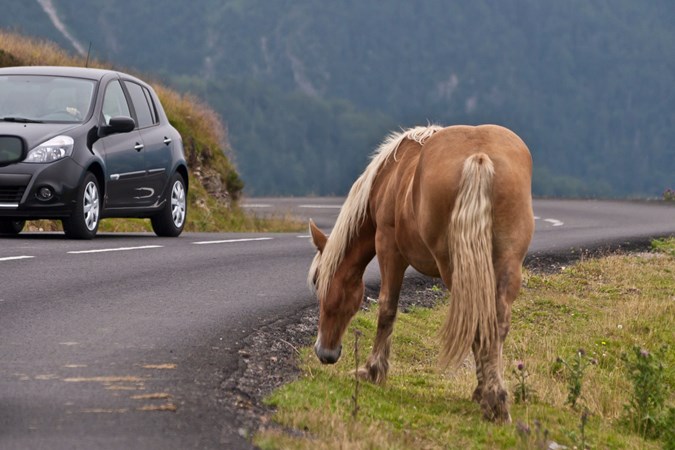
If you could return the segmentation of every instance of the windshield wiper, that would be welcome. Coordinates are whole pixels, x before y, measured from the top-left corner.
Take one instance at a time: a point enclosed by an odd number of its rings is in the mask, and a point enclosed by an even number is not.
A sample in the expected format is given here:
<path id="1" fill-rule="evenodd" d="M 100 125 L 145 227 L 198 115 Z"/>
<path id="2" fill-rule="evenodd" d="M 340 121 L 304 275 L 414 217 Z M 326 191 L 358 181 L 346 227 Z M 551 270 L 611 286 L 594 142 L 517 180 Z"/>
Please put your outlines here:
<path id="1" fill-rule="evenodd" d="M 26 118 L 20 117 L 13 117 L 9 116 L 11 117 L 0 117 L 0 121 L 12 122 L 25 123 L 44 123 L 44 121 Z"/>

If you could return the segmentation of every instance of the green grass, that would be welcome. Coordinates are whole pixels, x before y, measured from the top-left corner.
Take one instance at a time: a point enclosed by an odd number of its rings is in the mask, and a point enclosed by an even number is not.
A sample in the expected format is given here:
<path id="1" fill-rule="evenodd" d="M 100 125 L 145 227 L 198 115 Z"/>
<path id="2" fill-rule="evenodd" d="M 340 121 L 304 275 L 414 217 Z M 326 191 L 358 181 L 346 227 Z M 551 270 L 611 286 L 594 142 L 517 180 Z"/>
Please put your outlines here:
<path id="1" fill-rule="evenodd" d="M 483 422 L 479 407 L 469 400 L 476 381 L 473 371 L 465 367 L 453 373 L 440 370 L 437 365 L 438 345 L 437 334 L 445 313 L 445 305 L 399 314 L 394 333 L 389 379 L 383 387 L 361 383 L 358 418 L 352 419 L 354 384 L 354 328 L 361 331 L 359 358 L 362 364 L 370 350 L 376 327 L 376 311 L 359 312 L 345 335 L 342 360 L 335 366 L 321 366 L 309 348 L 303 350 L 300 359 L 302 378 L 273 393 L 266 401 L 276 409 L 274 420 L 284 427 L 269 427 L 256 435 L 255 442 L 263 448 L 357 448 L 457 448 L 466 449 L 503 448 L 537 448 L 537 435 L 543 439 L 545 429 L 549 439 L 572 448 L 580 443 L 580 417 L 584 407 L 591 413 L 585 429 L 586 443 L 592 448 L 660 449 L 661 442 L 645 439 L 629 431 L 621 419 L 629 399 L 631 386 L 621 357 L 636 345 L 655 350 L 665 343 L 670 346 L 664 361 L 668 404 L 675 405 L 675 338 L 673 331 L 675 312 L 675 238 L 654 244 L 660 252 L 625 256 L 613 256 L 581 262 L 553 275 L 526 273 L 521 294 L 514 305 L 511 331 L 504 350 L 505 378 L 511 391 L 516 382 L 513 369 L 518 361 L 523 361 L 530 375 L 527 379 L 528 386 L 536 391 L 537 399 L 530 403 L 510 405 L 514 424 L 501 426 Z M 598 363 L 585 369 L 578 409 L 567 405 L 567 379 L 556 360 L 559 356 L 569 360 L 580 348 Z M 529 427 L 529 436 L 517 430 L 521 428 Z"/>
<path id="2" fill-rule="evenodd" d="M 656 249 L 662 252 L 670 255 L 675 257 L 675 239 L 657 239 L 652 242 L 652 246 Z"/>

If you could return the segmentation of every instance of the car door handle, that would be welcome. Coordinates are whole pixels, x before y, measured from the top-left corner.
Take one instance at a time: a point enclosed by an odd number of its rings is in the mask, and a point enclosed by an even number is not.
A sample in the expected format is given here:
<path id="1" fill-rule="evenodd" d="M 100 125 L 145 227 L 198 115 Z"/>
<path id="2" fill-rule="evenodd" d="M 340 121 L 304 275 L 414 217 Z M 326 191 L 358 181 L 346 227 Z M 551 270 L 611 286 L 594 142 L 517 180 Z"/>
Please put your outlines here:
<path id="1" fill-rule="evenodd" d="M 136 143 L 134 147 L 135 150 L 140 152 L 144 147 L 144 145 L 140 143 Z"/>
<path id="2" fill-rule="evenodd" d="M 170 138 L 166 137 L 165 137 L 163 141 L 166 145 L 168 145 L 173 141 Z"/>

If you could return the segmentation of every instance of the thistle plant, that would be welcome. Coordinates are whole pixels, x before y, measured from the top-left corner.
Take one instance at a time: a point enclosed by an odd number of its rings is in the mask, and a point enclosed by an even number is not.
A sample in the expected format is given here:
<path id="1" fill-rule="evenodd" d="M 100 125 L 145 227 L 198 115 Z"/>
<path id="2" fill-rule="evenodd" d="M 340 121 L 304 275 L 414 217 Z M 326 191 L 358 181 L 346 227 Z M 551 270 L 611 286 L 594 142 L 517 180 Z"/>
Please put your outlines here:
<path id="1" fill-rule="evenodd" d="M 577 403 L 580 397 L 582 389 L 584 372 L 588 366 L 597 364 L 597 361 L 593 358 L 588 357 L 584 349 L 580 348 L 575 354 L 570 363 L 558 356 L 557 362 L 563 365 L 568 371 L 568 392 L 567 403 L 576 409 Z"/>
<path id="2" fill-rule="evenodd" d="M 579 430 L 580 428 L 580 432 L 581 440 L 580 445 L 581 449 L 586 449 L 587 445 L 586 444 L 586 426 L 588 422 L 588 419 L 589 413 L 587 408 L 584 408 L 584 410 L 581 416 Z"/>
<path id="3" fill-rule="evenodd" d="M 663 193 L 663 199 L 666 201 L 675 201 L 675 190 L 668 188 Z"/>
<path id="4" fill-rule="evenodd" d="M 534 421 L 534 434 L 531 428 L 526 422 L 518 421 L 515 427 L 517 435 L 521 438 L 521 444 L 519 448 L 528 449 L 545 450 L 551 448 L 549 445 L 549 431 L 546 429 L 542 429 L 542 423 L 536 419 Z"/>
<path id="5" fill-rule="evenodd" d="M 585 450 L 591 447 L 588 442 L 586 430 L 590 414 L 587 408 L 583 408 L 583 410 L 580 417 L 580 421 L 578 429 L 578 435 L 576 431 L 570 431 L 565 433 L 568 437 L 574 444 L 575 449 Z"/>
<path id="6" fill-rule="evenodd" d="M 354 393 L 352 397 L 353 404 L 352 415 L 353 418 L 356 419 L 358 414 L 359 409 L 359 392 L 360 382 L 358 373 L 359 369 L 359 357 L 358 353 L 359 347 L 359 339 L 362 335 L 361 331 L 355 328 L 354 333 L 354 353 L 355 367 L 354 378 L 355 382 L 354 387 Z"/>
<path id="7" fill-rule="evenodd" d="M 658 438 L 665 434 L 672 421 L 672 407 L 669 411 L 666 405 L 666 400 L 668 395 L 664 373 L 664 367 L 662 361 L 665 355 L 667 347 L 665 346 L 653 353 L 644 348 L 635 345 L 631 355 L 623 355 L 622 359 L 626 365 L 628 376 L 633 386 L 633 391 L 629 402 L 625 407 L 625 419 L 632 430 L 647 438 Z"/>
<path id="8" fill-rule="evenodd" d="M 530 402 L 536 399 L 536 391 L 527 384 L 527 378 L 529 377 L 529 373 L 527 370 L 523 361 L 518 361 L 515 368 L 512 371 L 516 378 L 516 382 L 513 393 L 515 402 L 518 403 L 525 403 Z"/>

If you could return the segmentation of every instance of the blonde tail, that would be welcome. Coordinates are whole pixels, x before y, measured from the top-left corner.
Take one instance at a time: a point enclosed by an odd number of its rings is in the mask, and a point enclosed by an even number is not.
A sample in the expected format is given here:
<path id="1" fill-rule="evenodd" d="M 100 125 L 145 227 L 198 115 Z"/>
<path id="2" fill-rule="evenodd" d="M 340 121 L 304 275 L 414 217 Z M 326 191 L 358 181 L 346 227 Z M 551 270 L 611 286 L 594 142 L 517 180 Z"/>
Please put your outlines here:
<path id="1" fill-rule="evenodd" d="M 449 312 L 441 332 L 442 346 L 440 360 L 442 365 L 454 368 L 460 365 L 468 355 L 478 330 L 480 338 L 479 347 L 483 348 L 491 346 L 497 336 L 496 297 L 496 284 L 492 259 L 492 204 L 491 197 L 494 168 L 492 161 L 486 154 L 479 153 L 465 159 L 458 193 L 452 213 L 449 232 L 449 249 L 452 259 L 452 271 Z"/>

